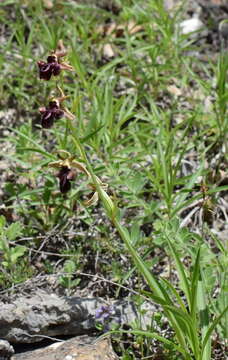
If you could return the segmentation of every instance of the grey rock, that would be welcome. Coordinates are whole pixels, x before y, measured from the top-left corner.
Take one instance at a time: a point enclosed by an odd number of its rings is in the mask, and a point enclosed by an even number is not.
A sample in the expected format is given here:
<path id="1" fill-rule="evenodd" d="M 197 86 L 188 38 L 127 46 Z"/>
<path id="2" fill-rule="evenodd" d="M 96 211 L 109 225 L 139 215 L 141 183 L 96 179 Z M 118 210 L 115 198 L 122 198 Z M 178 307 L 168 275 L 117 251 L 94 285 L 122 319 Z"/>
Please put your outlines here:
<path id="1" fill-rule="evenodd" d="M 192 17 L 192 18 L 184 20 L 180 24 L 181 33 L 187 35 L 192 33 L 193 32 L 201 30 L 204 28 L 204 24 L 203 23 L 200 19 L 196 17 Z"/>
<path id="2" fill-rule="evenodd" d="M 111 342 L 109 338 L 101 339 L 96 339 L 89 337 L 85 335 L 85 336 L 73 338 L 69 340 L 61 342 L 55 343 L 47 347 L 14 355 L 11 360 L 71 360 L 118 360 L 117 356 L 112 349 Z"/>
<path id="3" fill-rule="evenodd" d="M 0 339 L 0 360 L 10 360 L 12 355 L 14 354 L 14 350 L 12 346 L 10 345 L 8 341 Z"/>
<path id="4" fill-rule="evenodd" d="M 95 329 L 96 322 L 95 317 L 96 310 L 102 306 L 107 305 L 101 298 L 60 297 L 54 294 L 49 294 L 40 290 L 34 296 L 28 297 L 21 297 L 9 304 L 0 303 L 0 337 L 13 343 L 31 343 L 41 341 L 45 336 L 54 337 L 60 337 L 64 335 L 78 335 L 87 334 Z M 138 315 L 133 303 L 126 301 L 118 301 L 110 303 L 115 309 L 115 315 L 111 317 L 113 322 L 129 324 L 140 319 L 141 327 L 145 328 L 150 322 L 155 309 L 150 303 L 144 303 L 141 308 L 143 315 Z"/>

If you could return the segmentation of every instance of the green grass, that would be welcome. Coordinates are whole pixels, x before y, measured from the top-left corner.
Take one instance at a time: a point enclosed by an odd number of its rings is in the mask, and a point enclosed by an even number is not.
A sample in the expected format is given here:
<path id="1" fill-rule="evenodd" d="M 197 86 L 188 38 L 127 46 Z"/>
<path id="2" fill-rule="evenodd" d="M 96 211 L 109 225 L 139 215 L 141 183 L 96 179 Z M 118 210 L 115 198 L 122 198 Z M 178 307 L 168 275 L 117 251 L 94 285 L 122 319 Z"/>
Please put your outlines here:
<path id="1" fill-rule="evenodd" d="M 2 146 L 11 143 L 11 149 L 4 154 L 3 161 L 8 164 L 3 191 L 2 221 L 0 247 L 4 259 L 0 284 L 2 290 L 22 281 L 39 272 L 29 260 L 29 251 L 39 251 L 46 233 L 64 239 L 56 251 L 52 243 L 42 251 L 58 253 L 61 265 L 57 270 L 50 257 L 41 268 L 44 273 L 61 271 L 60 284 L 70 291 L 80 285 L 80 272 L 97 273 L 126 287 L 135 279 L 135 290 L 144 289 L 144 295 L 161 305 L 175 334 L 169 338 L 159 336 L 152 327 L 143 333 L 141 329 L 132 327 L 132 333 L 138 350 L 119 348 L 123 360 L 152 356 L 152 347 L 144 346 L 152 337 L 161 343 L 164 358 L 205 360 L 213 358 L 212 329 L 216 333 L 221 344 L 226 336 L 227 315 L 224 311 L 227 306 L 227 244 L 213 233 L 216 217 L 220 223 L 225 223 L 221 200 L 228 188 L 225 182 L 224 170 L 227 166 L 227 103 L 228 92 L 226 83 L 228 63 L 223 50 L 213 62 L 209 55 L 207 64 L 190 53 L 196 45 L 177 32 L 177 25 L 183 17 L 184 7 L 177 8 L 172 17 L 163 9 L 162 2 L 145 0 L 142 7 L 135 1 L 121 1 L 122 10 L 117 16 L 103 9 L 66 1 L 57 1 L 51 10 L 45 10 L 42 0 L 31 4 L 25 1 L 1 1 L 0 14 L 5 25 L 4 39 L 1 43 L 0 62 L 2 67 L 0 109 L 5 112 L 15 108 L 15 115 L 9 124 L 9 136 L 1 138 Z M 104 205 L 109 222 L 100 204 L 86 209 L 84 202 L 90 194 L 87 177 L 79 172 L 70 192 L 65 196 L 60 193 L 56 173 L 47 163 L 58 160 L 57 152 L 61 149 L 73 154 L 75 159 L 86 166 Z M 38 78 L 37 60 L 45 60 L 61 38 L 68 50 L 67 61 L 75 68 L 74 72 L 62 72 L 60 77 L 46 82 Z M 66 107 L 76 116 L 72 122 L 65 118 L 58 120 L 50 130 L 41 129 L 39 122 L 39 107 L 46 106 L 51 95 L 58 96 L 57 84 L 61 86 L 69 97 L 65 102 Z M 111 21 L 121 25 L 133 20 L 142 29 L 134 34 L 125 29 L 120 36 L 110 35 L 102 36 L 98 29 Z M 156 276 L 152 274 L 167 257 L 170 264 L 169 272 L 175 276 Z M 115 54 L 114 58 L 104 59 L 102 47 L 107 43 L 112 44 Z M 11 236 L 7 233 L 14 222 L 21 225 L 17 236 Z M 95 175 L 108 185 L 107 194 L 98 184 Z M 23 256 L 23 262 L 19 268 L 14 265 Z M 99 254 L 99 267 L 93 260 Z M 73 229 L 73 235 L 68 236 L 68 229 Z M 121 289 L 114 294 L 121 297 Z M 19 272 L 26 267 L 22 277 Z M 145 282 L 150 289 L 145 292 Z M 89 251 L 89 259 L 83 260 Z"/>

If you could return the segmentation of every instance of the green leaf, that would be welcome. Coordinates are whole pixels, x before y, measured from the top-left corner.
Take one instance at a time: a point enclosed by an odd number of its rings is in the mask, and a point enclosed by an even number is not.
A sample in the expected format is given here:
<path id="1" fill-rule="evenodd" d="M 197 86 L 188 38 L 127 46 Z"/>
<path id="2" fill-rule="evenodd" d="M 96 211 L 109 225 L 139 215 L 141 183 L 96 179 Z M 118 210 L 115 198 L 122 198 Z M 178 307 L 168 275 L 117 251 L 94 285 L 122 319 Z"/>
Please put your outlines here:
<path id="1" fill-rule="evenodd" d="M 227 191 L 228 189 L 228 185 L 224 185 L 222 186 L 216 187 L 208 190 L 207 192 L 209 195 L 215 193 L 223 191 Z"/>
<path id="2" fill-rule="evenodd" d="M 26 251 L 27 250 L 26 247 L 22 246 L 17 246 L 11 249 L 11 253 L 10 257 L 11 259 L 11 263 L 14 264 L 16 263 L 18 258 L 22 257 Z"/>
<path id="3" fill-rule="evenodd" d="M 168 293 L 165 289 L 153 275 L 150 270 L 145 263 L 133 246 L 130 237 L 128 230 L 122 226 L 116 218 L 113 218 L 113 222 L 118 230 L 120 235 L 124 242 L 132 257 L 137 268 L 140 273 L 145 279 L 153 294 L 156 298 L 164 300 L 168 305 L 170 302 Z M 180 327 L 172 313 L 163 306 L 164 312 L 167 317 L 172 325 L 177 337 L 180 344 L 185 348 L 186 344 L 185 339 Z"/>
<path id="4" fill-rule="evenodd" d="M 219 323 L 222 318 L 228 310 L 228 305 L 221 313 L 213 322 L 212 324 L 207 331 L 204 338 L 202 348 L 202 354 L 203 354 L 206 347 L 208 341 L 212 333 L 216 327 Z"/>
<path id="5" fill-rule="evenodd" d="M 151 299 L 153 302 L 162 306 L 165 305 L 167 305 L 167 301 L 162 298 L 155 295 L 151 292 L 150 292 L 143 290 L 139 293 L 141 293 Z M 171 302 L 170 303 L 171 305 Z"/>
<path id="6" fill-rule="evenodd" d="M 70 274 L 71 274 L 76 270 L 76 266 L 75 261 L 71 260 L 67 260 L 64 264 L 64 272 L 66 272 Z"/>
<path id="7" fill-rule="evenodd" d="M 45 149 L 34 140 L 33 139 L 22 132 L 18 130 L 11 128 L 9 129 L 14 132 L 31 143 L 34 145 L 35 145 L 35 147 L 36 149 L 41 151 L 42 153 L 46 153 Z"/>
<path id="8" fill-rule="evenodd" d="M 101 130 L 104 126 L 105 125 L 101 125 L 100 127 L 87 135 L 81 139 L 80 140 L 81 144 L 82 143 L 86 142 Z"/>
<path id="9" fill-rule="evenodd" d="M 173 245 L 169 239 L 167 235 L 166 234 L 166 238 L 170 249 L 175 261 L 180 281 L 181 288 L 182 288 L 186 296 L 189 307 L 190 307 L 191 302 L 190 298 L 191 300 L 190 290 L 188 280 L 185 271 L 184 267 L 180 259 L 179 255 Z"/>
<path id="10" fill-rule="evenodd" d="M 13 223 L 8 227 L 6 231 L 6 235 L 10 242 L 11 241 L 12 241 L 16 239 L 16 238 L 22 234 L 22 226 L 20 222 L 16 222 L 14 223 Z"/>
<path id="11" fill-rule="evenodd" d="M 197 306 L 197 298 L 198 282 L 200 274 L 200 249 L 199 247 L 196 258 L 193 270 L 193 272 L 191 284 L 190 305 L 190 313 L 191 313 L 193 318 L 195 318 L 196 314 Z"/>
<path id="12" fill-rule="evenodd" d="M 0 215 L 0 230 L 1 230 L 5 227 L 6 223 L 6 220 L 4 216 L 2 215 Z"/>
<path id="13" fill-rule="evenodd" d="M 45 156 L 46 157 L 50 158 L 54 160 L 56 159 L 55 156 L 54 156 L 50 153 L 41 149 L 37 148 L 30 148 L 26 147 L 22 147 L 17 149 L 24 152 L 28 152 L 39 153 Z"/>
<path id="14" fill-rule="evenodd" d="M 189 314 L 174 306 L 165 306 L 165 309 L 170 310 L 173 314 L 174 315 L 176 320 L 181 328 L 186 337 L 191 348 L 194 354 L 196 359 L 198 359 L 198 356 L 200 351 L 198 337 L 198 333 L 192 318 Z"/>
<path id="15" fill-rule="evenodd" d="M 118 334 L 125 333 L 129 334 L 130 333 L 134 335 L 145 336 L 145 337 L 154 338 L 170 346 L 175 350 L 178 352 L 182 353 L 185 357 L 186 360 L 191 360 L 191 358 L 186 351 L 186 349 L 182 348 L 183 347 L 177 345 L 173 342 L 158 334 L 158 333 L 141 330 L 130 330 L 126 331 L 122 330 L 112 330 L 114 331 L 110 331 L 109 334 L 113 334 L 120 333 Z M 107 336 L 106 333 L 103 337 Z"/>
<path id="16" fill-rule="evenodd" d="M 209 328 L 209 324 L 210 320 L 209 315 L 209 311 L 206 298 L 206 293 L 204 284 L 201 273 L 200 274 L 200 275 L 198 283 L 197 300 L 197 304 L 199 316 L 199 321 L 202 340 L 204 340 L 207 332 Z M 211 341 L 208 337 L 208 340 L 206 344 L 205 342 L 205 351 L 201 349 L 202 353 L 202 360 L 206 360 L 211 358 Z"/>
<path id="17" fill-rule="evenodd" d="M 203 163 L 199 168 L 188 180 L 185 187 L 181 190 L 180 194 L 178 194 L 176 198 L 176 202 L 172 212 L 172 216 L 173 216 L 183 208 L 188 205 L 192 203 L 197 199 L 201 198 L 203 194 L 199 194 L 195 196 L 190 196 L 192 197 L 188 200 L 185 199 L 189 196 L 188 195 L 192 190 L 192 188 L 195 184 L 197 179 L 201 174 L 203 170 Z"/>
<path id="18" fill-rule="evenodd" d="M 9 264 L 8 261 L 4 260 L 3 262 L 2 260 L 2 265 L 4 268 L 8 268 Z"/>
<path id="19" fill-rule="evenodd" d="M 133 177 L 128 179 L 127 185 L 130 190 L 134 193 L 136 194 L 140 192 L 144 186 L 147 180 L 144 175 L 145 174 L 135 173 L 137 174 Z"/>
<path id="20" fill-rule="evenodd" d="M 187 310 L 183 301 L 177 291 L 174 287 L 170 282 L 163 278 L 163 279 L 160 280 L 165 283 L 166 286 L 170 289 L 172 293 L 175 297 L 180 306 L 180 309 L 181 307 L 182 311 L 187 312 Z"/>

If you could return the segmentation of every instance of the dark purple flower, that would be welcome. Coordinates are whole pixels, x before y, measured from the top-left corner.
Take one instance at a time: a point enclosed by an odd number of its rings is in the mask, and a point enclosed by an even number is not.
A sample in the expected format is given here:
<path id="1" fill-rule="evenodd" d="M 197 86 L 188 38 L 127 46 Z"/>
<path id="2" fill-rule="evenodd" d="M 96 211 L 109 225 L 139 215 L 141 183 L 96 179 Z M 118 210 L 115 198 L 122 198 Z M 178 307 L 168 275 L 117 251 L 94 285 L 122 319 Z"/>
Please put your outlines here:
<path id="1" fill-rule="evenodd" d="M 60 74 L 61 70 L 68 70 L 73 71 L 73 67 L 70 65 L 66 63 L 62 62 L 59 61 L 61 57 L 66 55 L 66 53 L 64 52 L 54 52 L 53 54 L 48 56 L 47 58 L 47 62 L 41 60 L 37 62 L 39 69 L 39 75 L 40 79 L 49 80 L 50 80 L 52 75 L 56 76 Z"/>
<path id="2" fill-rule="evenodd" d="M 58 61 L 58 60 L 57 56 L 53 54 L 53 55 L 48 56 L 47 61 L 47 62 L 42 61 L 38 61 L 37 63 L 39 68 L 39 75 L 40 79 L 43 79 L 49 81 L 52 75 L 56 76 L 60 74 L 61 69 L 61 65 Z"/>
<path id="3" fill-rule="evenodd" d="M 71 184 L 70 181 L 74 180 L 74 179 L 76 175 L 75 171 L 74 171 L 66 166 L 63 166 L 60 170 L 57 176 L 58 176 L 59 179 L 60 189 L 61 192 L 64 193 L 68 192 L 71 188 Z"/>
<path id="4" fill-rule="evenodd" d="M 41 124 L 43 128 L 51 128 L 53 125 L 54 121 L 59 119 L 63 117 L 64 115 L 64 111 L 60 108 L 59 101 L 55 100 L 51 100 L 53 101 L 50 101 L 48 107 L 44 107 L 39 109 L 42 116 L 41 117 Z"/>

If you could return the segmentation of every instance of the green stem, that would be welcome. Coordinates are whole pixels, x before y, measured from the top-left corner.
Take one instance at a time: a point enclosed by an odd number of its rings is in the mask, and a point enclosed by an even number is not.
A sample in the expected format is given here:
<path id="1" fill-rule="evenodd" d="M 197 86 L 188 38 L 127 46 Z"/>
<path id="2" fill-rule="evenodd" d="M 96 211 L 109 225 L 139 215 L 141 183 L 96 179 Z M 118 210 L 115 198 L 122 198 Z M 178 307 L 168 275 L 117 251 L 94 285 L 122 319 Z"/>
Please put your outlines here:
<path id="1" fill-rule="evenodd" d="M 142 259 L 132 245 L 129 233 L 127 229 L 123 227 L 118 219 L 118 208 L 113 203 L 111 199 L 107 194 L 102 188 L 97 178 L 94 173 L 83 146 L 81 144 L 74 126 L 73 126 L 71 122 L 69 126 L 72 132 L 72 137 L 76 147 L 79 151 L 82 158 L 86 165 L 88 171 L 94 184 L 108 216 L 110 220 L 118 231 L 120 236 L 133 259 L 134 262 L 139 271 L 142 275 L 152 291 L 154 295 L 165 301 L 165 297 L 161 287 L 159 283 L 155 278 Z M 165 314 L 169 320 L 175 330 L 178 340 L 184 350 L 185 354 L 185 359 L 190 359 L 190 357 L 186 351 L 187 346 L 186 345 L 184 335 L 179 331 L 179 327 L 173 314 L 163 308 Z"/>
<path id="2" fill-rule="evenodd" d="M 163 299 L 163 294 L 157 282 L 151 273 L 145 265 L 143 261 L 134 248 L 131 243 L 130 237 L 127 229 L 122 226 L 118 219 L 116 215 L 118 211 L 117 207 L 115 206 L 110 198 L 102 188 L 99 183 L 93 171 L 93 169 L 88 159 L 84 149 L 80 142 L 72 123 L 70 123 L 70 127 L 72 131 L 73 140 L 80 153 L 81 156 L 86 165 L 86 166 L 95 185 L 100 199 L 101 199 L 107 214 L 110 220 L 114 225 L 118 231 L 127 248 L 132 256 L 140 272 L 144 275 L 145 279 L 153 290 L 155 294 Z"/>

